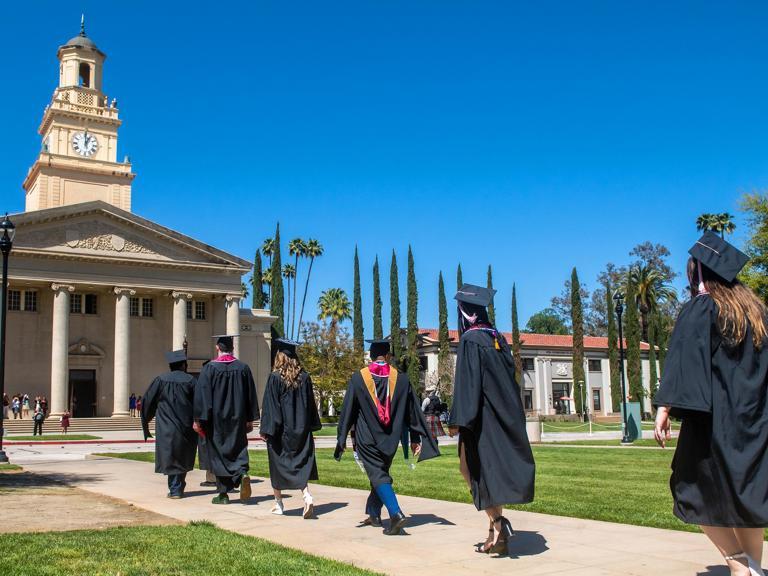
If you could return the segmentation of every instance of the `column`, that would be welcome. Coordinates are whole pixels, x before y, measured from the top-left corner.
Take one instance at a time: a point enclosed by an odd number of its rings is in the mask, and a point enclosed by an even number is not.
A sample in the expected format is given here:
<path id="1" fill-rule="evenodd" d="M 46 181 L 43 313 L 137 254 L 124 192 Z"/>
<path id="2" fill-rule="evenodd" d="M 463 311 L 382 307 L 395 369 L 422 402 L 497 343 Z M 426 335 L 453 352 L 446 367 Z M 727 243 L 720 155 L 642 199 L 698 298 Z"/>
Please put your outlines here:
<path id="1" fill-rule="evenodd" d="M 52 340 L 50 410 L 52 415 L 59 415 L 68 409 L 68 364 L 70 295 L 74 290 L 74 286 L 54 283 L 50 286 L 54 293 L 52 329 Z"/>
<path id="2" fill-rule="evenodd" d="M 135 291 L 127 288 L 115 287 L 114 292 L 116 296 L 115 323 L 114 360 L 113 417 L 129 417 L 130 376 L 130 297 L 135 295 Z"/>
<path id="3" fill-rule="evenodd" d="M 181 350 L 185 341 L 187 332 L 187 302 L 192 299 L 192 294 L 188 293 L 173 291 L 171 295 L 174 301 L 173 306 L 173 322 L 172 345 L 172 350 Z"/>
<path id="4" fill-rule="evenodd" d="M 238 336 L 240 333 L 240 323 L 239 306 L 242 296 L 239 294 L 229 294 L 225 296 L 226 318 L 226 335 Z M 239 358 L 239 338 L 233 338 L 234 346 L 234 356 Z"/>

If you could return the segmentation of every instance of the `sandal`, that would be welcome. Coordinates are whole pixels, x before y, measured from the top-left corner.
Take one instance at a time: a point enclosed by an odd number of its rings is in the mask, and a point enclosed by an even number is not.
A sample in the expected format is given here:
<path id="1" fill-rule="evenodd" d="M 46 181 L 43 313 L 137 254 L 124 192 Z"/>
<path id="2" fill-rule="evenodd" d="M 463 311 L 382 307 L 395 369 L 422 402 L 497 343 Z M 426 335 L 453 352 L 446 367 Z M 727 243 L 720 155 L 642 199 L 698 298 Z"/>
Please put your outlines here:
<path id="1" fill-rule="evenodd" d="M 504 555 L 508 553 L 508 542 L 510 538 L 514 537 L 515 533 L 508 519 L 500 516 L 494 520 L 494 524 L 499 523 L 501 525 L 498 538 L 488 551 L 488 554 L 495 554 Z"/>
<path id="2" fill-rule="evenodd" d="M 478 553 L 488 554 L 490 549 L 493 544 L 495 534 L 493 521 L 490 522 L 488 537 L 485 542 L 481 543 L 475 545 L 475 552 Z"/>
<path id="3" fill-rule="evenodd" d="M 735 561 L 741 563 L 746 561 L 745 567 L 749 568 L 750 576 L 764 576 L 764 572 L 763 572 L 761 567 L 752 557 L 745 553 L 742 552 L 734 555 L 724 557 L 726 561 Z"/>

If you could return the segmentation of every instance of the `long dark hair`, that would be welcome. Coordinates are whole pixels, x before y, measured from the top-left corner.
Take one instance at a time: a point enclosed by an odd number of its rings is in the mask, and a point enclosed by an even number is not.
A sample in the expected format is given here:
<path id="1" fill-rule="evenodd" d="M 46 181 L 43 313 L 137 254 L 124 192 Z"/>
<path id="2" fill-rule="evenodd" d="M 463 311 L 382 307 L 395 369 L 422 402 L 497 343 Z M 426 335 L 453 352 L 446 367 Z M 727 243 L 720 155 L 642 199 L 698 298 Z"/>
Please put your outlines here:
<path id="1" fill-rule="evenodd" d="M 752 332 L 752 339 L 755 347 L 760 348 L 768 335 L 768 326 L 765 318 L 768 312 L 765 305 L 753 291 L 736 279 L 729 283 L 693 258 L 689 258 L 687 269 L 692 298 L 698 296 L 700 292 L 699 284 L 703 282 L 703 287 L 716 303 L 718 310 L 718 328 L 727 346 L 731 348 L 739 346 L 744 340 L 751 326 Z"/>

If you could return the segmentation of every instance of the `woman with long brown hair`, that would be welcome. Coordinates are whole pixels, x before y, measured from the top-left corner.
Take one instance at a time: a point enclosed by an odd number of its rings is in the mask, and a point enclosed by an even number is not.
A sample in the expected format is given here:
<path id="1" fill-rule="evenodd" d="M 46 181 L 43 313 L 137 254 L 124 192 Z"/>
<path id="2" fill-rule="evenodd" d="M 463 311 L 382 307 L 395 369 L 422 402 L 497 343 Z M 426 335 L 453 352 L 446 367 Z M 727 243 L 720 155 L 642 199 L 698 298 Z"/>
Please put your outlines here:
<path id="1" fill-rule="evenodd" d="M 308 481 L 318 479 L 313 432 L 322 428 L 317 408 L 310 376 L 302 369 L 296 350 L 298 343 L 283 339 L 275 339 L 272 344 L 276 349 L 272 372 L 269 377 L 264 395 L 260 434 L 266 440 L 271 480 L 275 498 L 275 503 L 272 509 L 272 514 L 283 515 L 282 490 L 302 490 L 304 503 L 303 518 L 312 518 L 314 510 L 313 499 L 308 487 Z"/>
<path id="2" fill-rule="evenodd" d="M 670 485 L 674 500 L 674 514 L 684 522 L 699 525 L 724 557 L 732 575 L 762 576 L 763 531 L 768 522 L 768 313 L 762 300 L 735 278 L 749 258 L 712 232 L 707 232 L 691 249 L 688 265 L 691 299 L 681 310 L 672 335 L 660 387 L 654 401 L 658 409 L 655 430 L 656 439 L 663 447 L 670 436 L 670 416 L 683 419 L 672 467 Z"/>

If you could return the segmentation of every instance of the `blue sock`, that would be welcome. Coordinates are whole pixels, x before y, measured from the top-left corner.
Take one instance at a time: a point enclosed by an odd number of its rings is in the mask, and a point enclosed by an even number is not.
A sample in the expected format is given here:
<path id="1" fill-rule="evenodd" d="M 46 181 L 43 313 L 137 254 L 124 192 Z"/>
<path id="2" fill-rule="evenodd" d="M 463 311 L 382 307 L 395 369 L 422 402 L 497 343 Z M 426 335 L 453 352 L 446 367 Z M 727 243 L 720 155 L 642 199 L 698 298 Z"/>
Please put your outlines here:
<path id="1" fill-rule="evenodd" d="M 401 511 L 395 494 L 391 484 L 381 484 L 375 488 L 377 494 L 387 509 L 390 517 L 392 517 Z"/>

